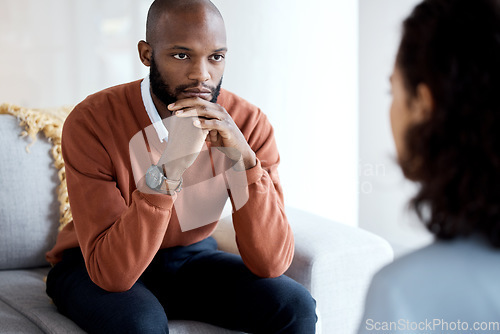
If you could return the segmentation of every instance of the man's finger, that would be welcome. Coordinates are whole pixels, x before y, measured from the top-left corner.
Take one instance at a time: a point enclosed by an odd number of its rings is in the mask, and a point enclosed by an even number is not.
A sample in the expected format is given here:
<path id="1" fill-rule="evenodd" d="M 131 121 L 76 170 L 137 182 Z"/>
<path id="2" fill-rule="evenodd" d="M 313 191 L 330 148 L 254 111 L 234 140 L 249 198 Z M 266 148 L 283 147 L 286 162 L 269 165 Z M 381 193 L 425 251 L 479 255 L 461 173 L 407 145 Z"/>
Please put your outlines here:
<path id="1" fill-rule="evenodd" d="M 224 115 L 218 110 L 211 108 L 189 108 L 187 109 L 179 110 L 174 113 L 175 116 L 183 118 L 192 117 L 199 117 L 202 119 L 210 119 L 221 120 Z"/>
<path id="2" fill-rule="evenodd" d="M 193 108 L 186 108 L 188 109 L 179 110 L 175 112 L 173 112 L 173 115 L 181 117 L 188 117 L 199 116 L 197 109 Z"/>
<path id="3" fill-rule="evenodd" d="M 210 104 L 211 102 L 205 100 L 197 97 L 193 98 L 190 98 L 179 100 L 175 102 L 168 105 L 167 108 L 171 111 L 175 111 L 186 108 L 200 106 Z"/>
<path id="4" fill-rule="evenodd" d="M 218 131 L 214 130 L 210 130 L 209 135 L 210 133 L 210 138 L 212 142 L 216 142 L 217 140 L 218 135 Z"/>
<path id="5" fill-rule="evenodd" d="M 213 130 L 217 132 L 217 130 L 222 131 L 224 130 L 221 125 L 219 120 L 215 119 L 204 119 L 200 118 L 193 121 L 193 125 L 198 128 L 212 131 Z"/>

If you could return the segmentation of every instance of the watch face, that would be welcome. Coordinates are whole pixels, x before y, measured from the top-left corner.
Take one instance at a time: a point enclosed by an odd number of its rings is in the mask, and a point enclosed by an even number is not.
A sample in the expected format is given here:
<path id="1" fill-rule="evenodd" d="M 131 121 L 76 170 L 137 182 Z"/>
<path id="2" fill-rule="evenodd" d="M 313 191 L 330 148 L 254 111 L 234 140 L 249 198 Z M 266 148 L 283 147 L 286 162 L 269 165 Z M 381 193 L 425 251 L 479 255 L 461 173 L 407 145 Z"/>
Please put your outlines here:
<path id="1" fill-rule="evenodd" d="M 150 188 L 155 189 L 159 187 L 160 187 L 163 182 L 164 176 L 159 166 L 153 165 L 151 165 L 148 169 L 145 176 L 146 179 L 146 183 Z"/>

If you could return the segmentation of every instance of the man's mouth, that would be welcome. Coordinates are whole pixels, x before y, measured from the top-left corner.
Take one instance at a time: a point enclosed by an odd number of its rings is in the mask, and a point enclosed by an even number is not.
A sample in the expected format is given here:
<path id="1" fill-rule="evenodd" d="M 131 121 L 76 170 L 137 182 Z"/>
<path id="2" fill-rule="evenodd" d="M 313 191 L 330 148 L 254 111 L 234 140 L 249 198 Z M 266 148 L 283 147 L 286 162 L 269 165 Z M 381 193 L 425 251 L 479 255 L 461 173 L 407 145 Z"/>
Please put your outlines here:
<path id="1" fill-rule="evenodd" d="M 189 88 L 182 91 L 181 96 L 183 98 L 189 98 L 198 97 L 208 101 L 210 101 L 212 96 L 212 90 L 209 89 L 204 87 L 195 87 L 193 88 Z"/>

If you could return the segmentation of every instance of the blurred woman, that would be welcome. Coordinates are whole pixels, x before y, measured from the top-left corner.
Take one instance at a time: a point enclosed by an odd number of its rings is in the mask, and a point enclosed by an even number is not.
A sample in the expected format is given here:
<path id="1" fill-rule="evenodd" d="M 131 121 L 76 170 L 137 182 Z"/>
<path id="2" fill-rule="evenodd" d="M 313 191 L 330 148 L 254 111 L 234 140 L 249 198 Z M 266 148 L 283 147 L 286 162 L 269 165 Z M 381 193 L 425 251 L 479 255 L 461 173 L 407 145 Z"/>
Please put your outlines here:
<path id="1" fill-rule="evenodd" d="M 391 80 L 393 100 L 390 112 L 391 124 L 399 163 L 405 176 L 419 185 L 419 190 L 409 204 L 436 239 L 433 244 L 397 260 L 380 271 L 374 278 L 367 297 L 365 312 L 358 333 L 500 333 L 500 0 L 425 0 L 417 6 L 403 24 L 403 32 Z"/>

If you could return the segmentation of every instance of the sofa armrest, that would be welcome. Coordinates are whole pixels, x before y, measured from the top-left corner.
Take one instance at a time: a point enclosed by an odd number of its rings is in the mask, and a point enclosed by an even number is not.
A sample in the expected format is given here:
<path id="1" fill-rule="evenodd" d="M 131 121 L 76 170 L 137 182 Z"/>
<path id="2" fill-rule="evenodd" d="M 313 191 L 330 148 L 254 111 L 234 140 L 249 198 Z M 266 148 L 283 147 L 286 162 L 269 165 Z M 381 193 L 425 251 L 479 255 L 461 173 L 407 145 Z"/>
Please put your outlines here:
<path id="1" fill-rule="evenodd" d="M 350 334 L 356 332 L 363 310 L 365 294 L 374 273 L 384 265 L 392 261 L 393 257 L 393 250 L 386 241 L 379 237 L 364 230 L 339 223 L 287 206 L 286 211 L 289 222 L 294 232 L 295 244 L 295 255 L 292 263 L 286 274 L 306 287 L 316 300 L 320 318 L 322 333 L 337 333 Z M 214 234 L 221 250 L 233 253 L 238 253 L 230 216 L 221 220 Z"/>
<path id="2" fill-rule="evenodd" d="M 393 260 L 393 251 L 387 241 L 367 231 L 339 223 L 297 209 L 286 207 L 287 216 L 294 232 L 295 242 L 295 254 L 293 262 L 286 274 L 308 288 L 318 304 L 321 321 L 322 333 L 341 333 L 350 334 L 356 332 L 362 315 L 365 296 L 372 277 L 381 267 Z"/>

